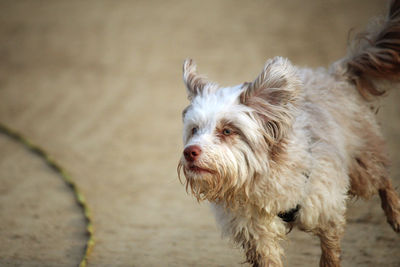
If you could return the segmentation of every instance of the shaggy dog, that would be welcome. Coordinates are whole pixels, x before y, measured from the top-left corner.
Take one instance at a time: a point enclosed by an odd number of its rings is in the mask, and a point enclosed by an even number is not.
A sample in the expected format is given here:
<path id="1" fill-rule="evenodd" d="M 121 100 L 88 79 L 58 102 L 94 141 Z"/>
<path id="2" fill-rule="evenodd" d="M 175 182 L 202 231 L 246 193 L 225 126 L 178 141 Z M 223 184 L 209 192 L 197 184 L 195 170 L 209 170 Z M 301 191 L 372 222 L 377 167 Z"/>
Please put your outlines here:
<path id="1" fill-rule="evenodd" d="M 209 200 L 223 231 L 245 250 L 247 261 L 254 266 L 282 266 L 281 258 L 283 251 L 279 243 L 294 226 L 316 235 L 320 238 L 322 253 L 319 266 L 340 266 L 340 243 L 345 225 L 346 200 L 350 197 L 369 198 L 378 192 L 388 222 L 396 232 L 400 232 L 400 201 L 388 177 L 388 160 L 384 147 L 384 142 L 375 118 L 377 97 L 400 78 L 400 0 L 391 1 L 387 16 L 353 41 L 347 56 L 332 65 L 329 70 L 319 69 L 315 70 L 295 67 L 286 59 L 279 57 L 267 61 L 261 73 L 253 82 L 231 87 L 222 88 L 196 73 L 196 64 L 191 60 L 186 60 L 182 69 L 190 104 L 183 112 L 184 129 L 183 133 L 184 149 L 178 168 L 179 175 L 183 172 L 187 189 L 199 200 Z"/>

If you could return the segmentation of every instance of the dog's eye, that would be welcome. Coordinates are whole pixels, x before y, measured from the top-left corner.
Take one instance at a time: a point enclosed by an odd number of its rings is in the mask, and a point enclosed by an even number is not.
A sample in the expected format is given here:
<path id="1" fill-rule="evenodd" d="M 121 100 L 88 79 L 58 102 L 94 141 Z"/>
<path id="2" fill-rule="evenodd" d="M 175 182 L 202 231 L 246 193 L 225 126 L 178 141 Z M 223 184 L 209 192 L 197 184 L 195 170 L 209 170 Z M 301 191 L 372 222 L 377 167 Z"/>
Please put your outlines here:
<path id="1" fill-rule="evenodd" d="M 198 131 L 198 127 L 193 127 L 191 131 L 192 135 L 196 134 Z"/>
<path id="2" fill-rule="evenodd" d="M 232 134 L 232 131 L 229 129 L 225 128 L 226 129 L 223 129 L 222 133 L 224 134 L 222 135 L 228 136 Z"/>

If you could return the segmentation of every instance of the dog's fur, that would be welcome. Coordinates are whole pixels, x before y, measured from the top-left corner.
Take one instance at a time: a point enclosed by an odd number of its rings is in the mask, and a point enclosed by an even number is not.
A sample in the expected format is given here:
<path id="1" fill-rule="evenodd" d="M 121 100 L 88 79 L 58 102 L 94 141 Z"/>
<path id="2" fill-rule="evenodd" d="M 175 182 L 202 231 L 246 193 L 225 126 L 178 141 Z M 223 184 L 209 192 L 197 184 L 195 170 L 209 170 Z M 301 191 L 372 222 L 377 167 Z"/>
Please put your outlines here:
<path id="1" fill-rule="evenodd" d="M 400 0 L 391 1 L 388 14 L 379 24 L 360 35 L 352 42 L 348 55 L 331 66 L 330 70 L 320 69 L 314 70 L 294 67 L 287 59 L 277 57 L 267 62 L 260 75 L 252 82 L 232 87 L 222 88 L 197 74 L 195 62 L 186 59 L 183 69 L 190 104 L 183 112 L 185 150 L 178 167 L 179 174 L 183 171 L 186 178 L 186 188 L 199 200 L 211 201 L 217 219 L 224 233 L 244 248 L 248 262 L 254 266 L 282 266 L 281 256 L 283 252 L 279 242 L 293 226 L 316 235 L 320 238 L 322 253 L 319 266 L 340 266 L 340 240 L 343 234 L 345 223 L 346 199 L 354 196 L 367 199 L 378 192 L 387 220 L 396 232 L 400 232 L 400 201 L 390 182 L 388 175 L 389 164 L 384 147 L 384 142 L 375 118 L 375 99 L 398 81 L 400 74 Z"/>

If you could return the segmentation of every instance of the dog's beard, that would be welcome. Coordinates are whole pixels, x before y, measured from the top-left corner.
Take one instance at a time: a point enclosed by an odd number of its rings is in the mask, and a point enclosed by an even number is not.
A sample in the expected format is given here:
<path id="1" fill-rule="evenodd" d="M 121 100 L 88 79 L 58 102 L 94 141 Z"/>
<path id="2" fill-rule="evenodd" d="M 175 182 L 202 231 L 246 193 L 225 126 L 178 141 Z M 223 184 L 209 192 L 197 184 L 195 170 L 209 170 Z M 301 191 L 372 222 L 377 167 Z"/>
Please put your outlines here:
<path id="1" fill-rule="evenodd" d="M 177 167 L 179 179 L 182 183 L 181 175 L 183 171 L 185 178 L 184 183 L 187 191 L 194 195 L 198 201 L 207 200 L 211 202 L 223 202 L 226 204 L 232 205 L 234 199 L 241 198 L 239 192 L 243 188 L 243 184 L 240 180 L 238 174 L 234 172 L 235 168 L 219 165 L 215 162 L 208 163 L 205 167 L 204 163 L 200 166 L 201 170 L 193 170 L 183 158 L 179 163 Z"/>

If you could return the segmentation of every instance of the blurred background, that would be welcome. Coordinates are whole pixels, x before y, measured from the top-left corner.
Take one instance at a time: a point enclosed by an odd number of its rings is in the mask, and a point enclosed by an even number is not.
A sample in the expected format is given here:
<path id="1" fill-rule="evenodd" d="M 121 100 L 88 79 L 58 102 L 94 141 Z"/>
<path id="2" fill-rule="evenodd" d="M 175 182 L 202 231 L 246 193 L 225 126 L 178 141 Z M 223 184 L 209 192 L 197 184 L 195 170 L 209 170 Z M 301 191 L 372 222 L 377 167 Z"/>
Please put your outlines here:
<path id="1" fill-rule="evenodd" d="M 92 0 L 78 1 L 44 0 L 28 1 L 0 0 L 0 121 L 19 131 L 46 150 L 66 168 L 83 192 L 93 212 L 96 244 L 89 260 L 89 266 L 246 266 L 242 252 L 221 237 L 206 203 L 199 204 L 187 194 L 177 178 L 176 166 L 181 153 L 181 111 L 188 104 L 181 76 L 181 67 L 184 59 L 190 57 L 196 60 L 200 72 L 223 85 L 233 85 L 254 79 L 267 59 L 278 55 L 288 57 L 296 65 L 312 67 L 326 67 L 345 54 L 349 29 L 361 30 L 370 18 L 384 12 L 385 0 L 314 0 L 304 1 L 274 0 L 241 1 L 237 0 L 173 1 L 114 1 Z M 84 219 L 69 190 L 58 176 L 37 157 L 7 137 L 0 134 L 0 266 L 76 266 L 82 257 L 86 240 Z M 348 225 L 343 242 L 343 266 L 400 266 L 400 239 L 386 223 L 378 199 L 367 202 L 349 201 Z M 394 91 L 384 100 L 378 116 L 393 160 L 392 176 L 395 185 L 400 186 L 400 91 Z M 289 236 L 285 260 L 286 266 L 318 266 L 320 252 L 318 239 L 295 230 Z"/>

